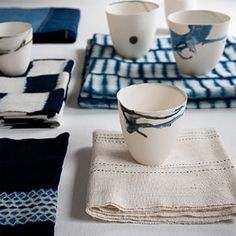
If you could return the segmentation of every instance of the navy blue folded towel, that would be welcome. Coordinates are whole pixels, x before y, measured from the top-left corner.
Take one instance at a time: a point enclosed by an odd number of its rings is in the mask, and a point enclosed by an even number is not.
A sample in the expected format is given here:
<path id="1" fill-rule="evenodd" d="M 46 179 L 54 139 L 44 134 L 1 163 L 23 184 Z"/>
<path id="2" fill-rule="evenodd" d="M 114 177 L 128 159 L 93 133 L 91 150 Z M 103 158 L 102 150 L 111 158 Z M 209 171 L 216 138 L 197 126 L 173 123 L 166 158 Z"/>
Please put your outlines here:
<path id="1" fill-rule="evenodd" d="M 223 55 L 220 61 L 212 71 L 206 75 L 197 77 L 181 75 L 178 70 L 174 59 L 171 47 L 171 42 L 170 38 L 157 38 L 152 48 L 147 55 L 137 60 L 131 60 L 125 59 L 116 54 L 109 35 L 99 34 L 95 34 L 93 38 L 88 41 L 84 69 L 82 76 L 82 83 L 78 102 L 81 107 L 90 108 L 117 108 L 116 94 L 120 89 L 129 85 L 140 83 L 163 83 L 177 86 L 185 90 L 189 96 L 187 108 L 227 108 L 236 107 L 236 38 L 230 36 L 227 40 Z"/>
<path id="2" fill-rule="evenodd" d="M 64 133 L 55 138 L 39 139 L 28 139 L 16 140 L 5 138 L 0 138 L 0 236 L 54 236 L 54 226 L 56 219 L 58 188 L 61 173 L 65 155 L 66 155 L 69 137 L 69 133 Z"/>
<path id="3" fill-rule="evenodd" d="M 33 43 L 72 43 L 76 41 L 77 33 L 78 26 L 80 18 L 80 9 L 64 8 L 34 8 L 30 9 L 26 8 L 0 8 L 0 22 L 13 21 L 19 21 L 28 22 L 32 24 L 33 28 Z"/>

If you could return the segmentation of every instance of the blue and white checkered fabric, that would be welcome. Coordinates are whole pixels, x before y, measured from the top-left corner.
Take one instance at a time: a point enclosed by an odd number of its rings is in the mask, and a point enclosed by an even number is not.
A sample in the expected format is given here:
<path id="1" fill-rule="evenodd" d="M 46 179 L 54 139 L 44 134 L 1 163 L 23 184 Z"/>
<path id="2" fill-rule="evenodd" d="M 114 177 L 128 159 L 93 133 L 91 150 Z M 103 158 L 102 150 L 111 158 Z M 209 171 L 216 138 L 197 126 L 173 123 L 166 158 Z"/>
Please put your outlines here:
<path id="1" fill-rule="evenodd" d="M 163 83 L 177 86 L 185 90 L 189 96 L 187 108 L 229 108 L 236 107 L 236 38 L 230 36 L 227 40 L 225 49 L 222 58 L 215 68 L 207 75 L 195 77 L 180 74 L 176 66 L 171 47 L 171 42 L 170 38 L 157 38 L 153 47 L 145 57 L 135 60 L 125 59 L 116 54 L 109 36 L 102 34 L 95 34 L 93 38 L 88 41 L 84 69 L 82 77 L 82 84 L 78 102 L 81 107 L 92 108 L 117 108 L 116 94 L 120 89 L 129 85 L 141 83 Z"/>
<path id="2" fill-rule="evenodd" d="M 37 128 L 56 127 L 60 125 L 58 118 L 61 113 L 64 101 L 66 100 L 68 85 L 69 83 L 74 62 L 72 60 L 60 59 L 39 59 L 31 62 L 27 71 L 24 75 L 17 77 L 7 77 L 0 73 L 0 126 L 15 128 Z"/>

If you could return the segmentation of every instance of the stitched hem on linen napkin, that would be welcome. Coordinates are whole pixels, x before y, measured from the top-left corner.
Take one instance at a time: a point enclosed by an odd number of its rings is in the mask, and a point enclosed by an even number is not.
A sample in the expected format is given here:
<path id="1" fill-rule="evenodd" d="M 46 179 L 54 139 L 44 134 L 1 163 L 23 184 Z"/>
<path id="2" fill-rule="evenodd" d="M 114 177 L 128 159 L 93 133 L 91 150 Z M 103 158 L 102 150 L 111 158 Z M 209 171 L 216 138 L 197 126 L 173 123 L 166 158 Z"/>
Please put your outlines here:
<path id="1" fill-rule="evenodd" d="M 189 98 L 187 108 L 227 108 L 236 107 L 236 63 L 235 50 L 236 38 L 231 36 L 227 39 L 225 48 L 221 60 L 212 71 L 206 75 L 195 77 L 193 76 L 181 75 L 177 69 L 171 48 L 171 43 L 170 38 L 157 38 L 152 48 L 146 56 L 136 60 L 125 59 L 116 54 L 111 42 L 110 36 L 102 34 L 95 34 L 93 38 L 88 41 L 87 51 L 85 60 L 84 69 L 82 76 L 82 83 L 78 102 L 81 107 L 90 108 L 117 108 L 116 94 L 120 89 L 133 84 L 144 83 L 163 83 L 177 86 L 185 90 Z"/>
<path id="2" fill-rule="evenodd" d="M 102 220 L 116 222 L 147 223 L 153 224 L 158 223 L 206 224 L 235 219 L 236 213 L 236 174 L 234 168 L 221 143 L 218 135 L 214 129 L 191 129 L 182 131 L 171 154 L 161 166 L 146 166 L 136 163 L 129 154 L 122 135 L 118 132 L 106 131 L 95 131 L 93 138 L 93 156 L 91 164 L 88 188 L 86 212 L 93 217 Z"/>

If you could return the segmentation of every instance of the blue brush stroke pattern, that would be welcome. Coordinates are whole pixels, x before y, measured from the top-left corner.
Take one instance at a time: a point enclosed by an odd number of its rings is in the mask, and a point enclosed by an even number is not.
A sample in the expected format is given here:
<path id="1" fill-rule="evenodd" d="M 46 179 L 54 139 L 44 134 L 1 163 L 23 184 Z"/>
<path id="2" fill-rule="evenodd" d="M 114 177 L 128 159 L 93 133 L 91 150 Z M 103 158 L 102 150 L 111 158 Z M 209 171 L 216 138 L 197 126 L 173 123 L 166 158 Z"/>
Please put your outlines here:
<path id="1" fill-rule="evenodd" d="M 175 109 L 171 114 L 164 116 L 153 116 L 145 115 L 138 113 L 133 110 L 128 109 L 125 107 L 120 103 L 121 110 L 126 122 L 126 128 L 127 132 L 131 134 L 135 132 L 139 133 L 141 135 L 146 138 L 148 137 L 145 133 L 141 132 L 140 129 L 151 128 L 164 128 L 169 127 L 184 114 L 184 111 L 185 105 L 181 106 L 180 107 Z M 155 125 L 150 123 L 148 123 L 148 120 L 152 121 L 157 120 L 163 120 L 164 122 Z M 145 118 L 145 123 L 142 123 L 138 122 L 141 118 Z M 169 120 L 167 121 L 164 120 Z"/>
<path id="2" fill-rule="evenodd" d="M 188 33 L 182 35 L 170 30 L 171 36 L 172 37 L 173 49 L 182 59 L 187 60 L 192 58 L 194 56 L 186 56 L 183 54 L 183 50 L 188 49 L 190 53 L 195 54 L 197 54 L 197 51 L 196 46 L 200 44 L 202 45 L 216 42 L 225 40 L 226 38 L 226 34 L 225 36 L 213 39 L 207 39 L 207 38 L 211 32 L 213 26 L 211 25 L 188 25 L 189 31 Z"/>

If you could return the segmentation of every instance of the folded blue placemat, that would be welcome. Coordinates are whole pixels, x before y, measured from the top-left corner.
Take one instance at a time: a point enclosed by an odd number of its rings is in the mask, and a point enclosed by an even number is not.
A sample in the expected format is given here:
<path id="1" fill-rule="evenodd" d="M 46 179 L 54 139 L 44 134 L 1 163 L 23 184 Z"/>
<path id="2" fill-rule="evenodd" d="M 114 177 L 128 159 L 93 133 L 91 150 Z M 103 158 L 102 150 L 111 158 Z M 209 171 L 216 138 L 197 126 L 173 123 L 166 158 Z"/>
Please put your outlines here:
<path id="1" fill-rule="evenodd" d="M 28 22 L 32 24 L 33 28 L 33 43 L 72 43 L 76 41 L 78 24 L 79 24 L 80 14 L 80 9 L 64 8 L 29 8 L 31 9 L 25 8 L 0 8 L 0 22 L 13 21 L 19 21 Z"/>
<path id="2" fill-rule="evenodd" d="M 54 138 L 34 139 L 23 139 L 17 140 L 6 138 L 0 138 L 0 236 L 53 236 L 56 219 L 58 188 L 64 160 L 67 150 L 69 135 L 68 133 L 63 133 Z"/>
<path id="3" fill-rule="evenodd" d="M 17 128 L 51 128 L 60 126 L 61 122 L 60 118 L 62 117 L 63 107 L 67 96 L 67 92 L 72 70 L 73 70 L 74 61 L 65 59 L 36 59 L 31 62 L 25 74 L 17 77 L 8 77 L 0 73 L 0 127 Z"/>
<path id="4" fill-rule="evenodd" d="M 195 77 L 180 74 L 176 65 L 171 48 L 171 42 L 170 38 L 157 38 L 153 47 L 145 57 L 135 60 L 125 59 L 116 54 L 109 35 L 101 34 L 95 34 L 92 39 L 88 41 L 88 45 L 86 51 L 86 55 L 80 93 L 78 100 L 80 106 L 86 108 L 117 108 L 116 94 L 120 89 L 129 85 L 141 83 L 163 83 L 177 86 L 185 90 L 189 96 L 187 108 L 229 108 L 236 107 L 236 37 L 229 37 L 226 42 L 226 46 L 222 57 L 220 61 L 212 71 L 206 75 Z"/>

